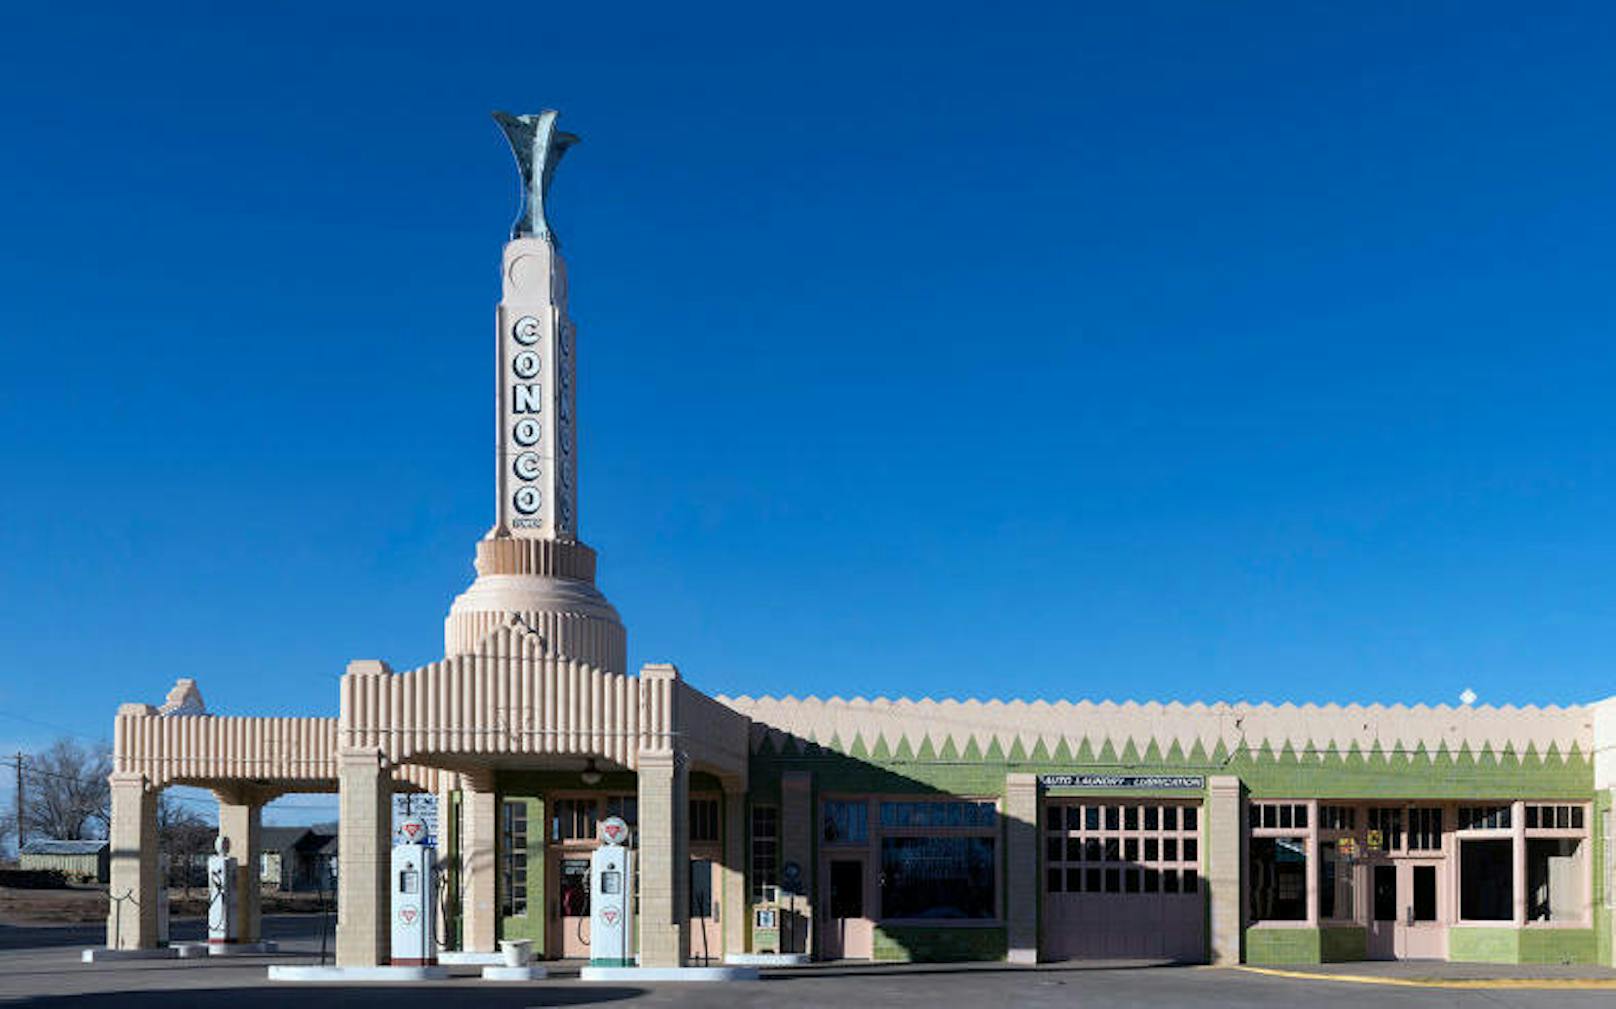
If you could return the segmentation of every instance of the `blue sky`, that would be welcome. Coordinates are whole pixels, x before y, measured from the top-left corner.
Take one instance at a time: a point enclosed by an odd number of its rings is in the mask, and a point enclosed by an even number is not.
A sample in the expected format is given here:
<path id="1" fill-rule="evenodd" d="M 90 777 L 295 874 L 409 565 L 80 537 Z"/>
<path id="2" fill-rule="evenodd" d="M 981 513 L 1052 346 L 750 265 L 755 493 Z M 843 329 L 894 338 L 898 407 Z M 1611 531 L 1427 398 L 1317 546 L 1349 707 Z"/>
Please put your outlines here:
<path id="1" fill-rule="evenodd" d="M 1468 686 L 1490 703 L 1577 703 L 1610 694 L 1616 625 L 1611 246 L 1616 207 L 1609 5 L 1400 4 L 702 5 L 395 5 L 232 9 L 72 5 L 13 12 L 0 43 L 0 713 L 0 749 L 39 746 L 61 731 L 104 736 L 120 700 L 158 701 L 177 676 L 194 676 L 216 711 L 330 714 L 346 660 L 377 656 L 402 669 L 440 656 L 442 619 L 491 517 L 490 340 L 499 248 L 515 210 L 515 173 L 488 110 L 557 107 L 585 142 L 566 157 L 552 194 L 579 322 L 582 528 L 629 629 L 631 662 L 671 660 L 709 692 L 1449 702 Z"/>

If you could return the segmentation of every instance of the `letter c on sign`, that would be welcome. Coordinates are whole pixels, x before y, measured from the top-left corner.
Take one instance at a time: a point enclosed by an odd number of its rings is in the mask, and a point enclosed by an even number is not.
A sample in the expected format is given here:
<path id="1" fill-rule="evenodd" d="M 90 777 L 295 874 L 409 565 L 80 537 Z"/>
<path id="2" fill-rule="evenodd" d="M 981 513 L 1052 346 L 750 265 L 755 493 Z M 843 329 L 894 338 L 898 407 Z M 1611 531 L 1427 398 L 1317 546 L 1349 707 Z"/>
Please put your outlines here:
<path id="1" fill-rule="evenodd" d="M 534 480 L 540 475 L 541 469 L 539 456 L 532 452 L 523 452 L 516 457 L 513 464 L 513 469 L 516 476 L 523 480 Z"/>
<path id="2" fill-rule="evenodd" d="M 536 342 L 542 334 L 542 326 L 537 318 L 530 316 L 523 316 L 517 320 L 513 326 L 512 333 L 515 339 L 523 345 L 530 345 Z"/>

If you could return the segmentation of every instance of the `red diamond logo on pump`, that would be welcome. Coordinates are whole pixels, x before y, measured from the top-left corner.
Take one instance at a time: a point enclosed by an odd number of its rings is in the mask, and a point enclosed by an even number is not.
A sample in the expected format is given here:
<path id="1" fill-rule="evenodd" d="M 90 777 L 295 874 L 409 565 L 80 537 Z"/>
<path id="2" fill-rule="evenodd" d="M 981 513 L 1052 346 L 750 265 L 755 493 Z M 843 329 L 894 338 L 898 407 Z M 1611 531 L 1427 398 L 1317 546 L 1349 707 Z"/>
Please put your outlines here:
<path id="1" fill-rule="evenodd" d="M 620 845 L 627 842 L 629 835 L 629 828 L 626 822 L 620 816 L 610 816 L 599 822 L 599 834 L 607 845 Z"/>

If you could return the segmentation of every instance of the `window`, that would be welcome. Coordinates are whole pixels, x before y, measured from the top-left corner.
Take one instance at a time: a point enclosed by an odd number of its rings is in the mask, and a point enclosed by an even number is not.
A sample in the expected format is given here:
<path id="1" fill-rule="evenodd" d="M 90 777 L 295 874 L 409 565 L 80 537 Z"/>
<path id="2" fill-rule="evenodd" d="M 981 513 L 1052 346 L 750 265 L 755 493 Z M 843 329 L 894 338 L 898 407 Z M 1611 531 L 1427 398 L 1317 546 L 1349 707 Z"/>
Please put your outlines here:
<path id="1" fill-rule="evenodd" d="M 1474 830 L 1506 830 L 1511 828 L 1511 808 L 1507 805 L 1495 805 L 1491 806 L 1473 806 L 1459 807 L 1458 829 L 1463 831 Z"/>
<path id="2" fill-rule="evenodd" d="M 555 799 L 551 836 L 551 841 L 578 840 L 593 840 L 596 833 L 596 800 L 590 799 Z"/>
<path id="3" fill-rule="evenodd" d="M 1326 840 L 1319 843 L 1319 916 L 1321 920 L 1339 919 L 1352 920 L 1355 910 L 1354 875 L 1352 862 L 1340 853 L 1338 840 Z M 1321 807 L 1321 821 L 1324 814 Z"/>
<path id="4" fill-rule="evenodd" d="M 1460 917 L 1465 920 L 1480 921 L 1513 921 L 1513 842 L 1507 839 L 1462 839 L 1460 843 Z"/>
<path id="5" fill-rule="evenodd" d="M 1584 825 L 1584 808 L 1579 805 L 1533 805 L 1525 806 L 1525 829 L 1560 830 L 1572 829 L 1581 830 Z"/>
<path id="6" fill-rule="evenodd" d="M 1437 920 L 1437 896 L 1436 867 L 1432 865 L 1414 865 L 1412 869 L 1413 896 L 1412 905 L 1412 917 L 1415 922 L 1429 922 Z"/>
<path id="7" fill-rule="evenodd" d="M 1308 824 L 1308 806 L 1304 803 L 1284 803 L 1260 802 L 1251 804 L 1248 811 L 1248 824 L 1253 829 L 1306 829 Z"/>
<path id="8" fill-rule="evenodd" d="M 689 841 L 694 842 L 717 842 L 720 838 L 719 801 L 715 799 L 698 798 L 689 800 Z"/>
<path id="9" fill-rule="evenodd" d="M 1344 831 L 1349 832 L 1355 830 L 1356 812 L 1355 807 L 1335 805 L 1321 805 L 1319 809 L 1320 829 L 1328 831 Z"/>
<path id="10" fill-rule="evenodd" d="M 995 839 L 989 836 L 891 836 L 881 839 L 881 907 L 883 918 L 978 919 L 995 917 Z"/>
<path id="11" fill-rule="evenodd" d="M 1578 921 L 1583 918 L 1584 880 L 1586 874 L 1581 856 L 1583 841 L 1577 838 L 1530 838 L 1526 841 L 1527 921 Z"/>
<path id="12" fill-rule="evenodd" d="M 507 917 L 527 914 L 527 800 L 512 800 L 503 802 L 502 810 L 500 861 L 500 884 L 502 913 Z"/>
<path id="13" fill-rule="evenodd" d="M 823 803 L 822 836 L 824 843 L 832 845 L 847 845 L 864 844 L 868 842 L 868 804 L 863 800 L 851 801 L 828 800 Z"/>
<path id="14" fill-rule="evenodd" d="M 1056 829 L 1046 839 L 1046 862 L 1069 862 L 1063 874 L 1048 873 L 1048 893 L 1094 893 L 1163 894 L 1164 871 L 1171 869 L 1175 873 L 1194 868 L 1199 859 L 1198 838 L 1194 832 L 1198 811 L 1195 807 L 1155 803 L 1130 805 L 1050 806 L 1046 811 L 1046 822 L 1070 828 Z M 1116 822 L 1117 830 L 1105 830 L 1104 823 Z"/>
<path id="15" fill-rule="evenodd" d="M 770 890 L 778 885 L 779 854 L 778 809 L 772 806 L 754 806 L 751 815 L 751 844 L 752 898 L 755 902 L 767 899 Z"/>
<path id="16" fill-rule="evenodd" d="M 690 861 L 690 877 L 688 890 L 689 906 L 688 913 L 690 919 L 709 919 L 713 917 L 713 861 L 704 859 Z"/>
<path id="17" fill-rule="evenodd" d="M 1288 921 L 1305 920 L 1307 914 L 1306 883 L 1306 837 L 1253 837 L 1250 842 L 1250 878 L 1251 916 L 1254 921 Z"/>
<path id="18" fill-rule="evenodd" d="M 1417 807 L 1409 810 L 1408 850 L 1413 851 L 1439 851 L 1442 847 L 1443 823 L 1443 813 L 1441 808 L 1433 807 Z"/>
<path id="19" fill-rule="evenodd" d="M 608 796 L 605 807 L 607 817 L 615 816 L 620 818 L 631 827 L 637 827 L 637 796 Z"/>
<path id="20" fill-rule="evenodd" d="M 1381 841 L 1378 845 L 1371 843 L 1367 847 L 1391 852 L 1403 850 L 1402 836 L 1403 826 L 1403 809 L 1399 807 L 1375 807 L 1368 810 L 1368 830 L 1379 835 Z"/>
<path id="21" fill-rule="evenodd" d="M 880 822 L 883 827 L 917 828 L 959 827 L 988 828 L 996 826 L 996 804 L 989 801 L 885 801 L 880 804 Z"/>

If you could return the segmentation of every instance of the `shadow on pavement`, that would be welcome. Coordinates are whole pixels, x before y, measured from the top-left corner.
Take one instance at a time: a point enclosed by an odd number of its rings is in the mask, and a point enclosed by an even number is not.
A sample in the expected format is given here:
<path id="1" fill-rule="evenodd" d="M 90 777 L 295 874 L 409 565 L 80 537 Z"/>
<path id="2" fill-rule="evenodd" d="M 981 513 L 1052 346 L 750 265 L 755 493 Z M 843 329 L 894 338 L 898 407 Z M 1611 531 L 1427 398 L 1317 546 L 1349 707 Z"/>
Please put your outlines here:
<path id="1" fill-rule="evenodd" d="M 930 964 L 892 963 L 872 963 L 864 961 L 831 962 L 797 968 L 766 970 L 763 976 L 769 980 L 811 980 L 815 978 L 984 974 L 1058 975 L 1069 973 L 1091 973 L 1115 971 L 1165 970 L 1184 969 L 1205 965 L 1174 961 L 1099 961 L 1068 961 L 1039 964 L 1035 966 L 987 962 L 934 963 Z"/>
<path id="2" fill-rule="evenodd" d="M 103 922 L 65 924 L 0 924 L 0 950 L 8 950 L 74 946 L 85 948 L 105 944 L 107 929 Z M 264 938 L 276 940 L 306 939 L 317 940 L 321 917 L 317 914 L 301 915 L 265 915 L 262 920 Z M 171 922 L 171 940 L 175 942 L 200 941 L 206 939 L 206 923 L 201 919 L 177 919 Z"/>
<path id="3" fill-rule="evenodd" d="M 479 1007 L 578 1006 L 619 1002 L 644 995 L 644 989 L 619 987 L 575 987 L 514 985 L 508 988 L 404 985 L 394 986 L 331 986 L 298 984 L 256 988 L 180 989 L 111 992 L 27 998 L 7 1004 L 11 1006 L 105 1009 L 129 1007 L 136 1009 L 171 1009 L 176 1006 L 251 1009 L 255 1007 L 282 1007 L 295 1002 L 316 1006 L 381 1007 L 441 1006 L 446 1002 L 473 1001 Z"/>

